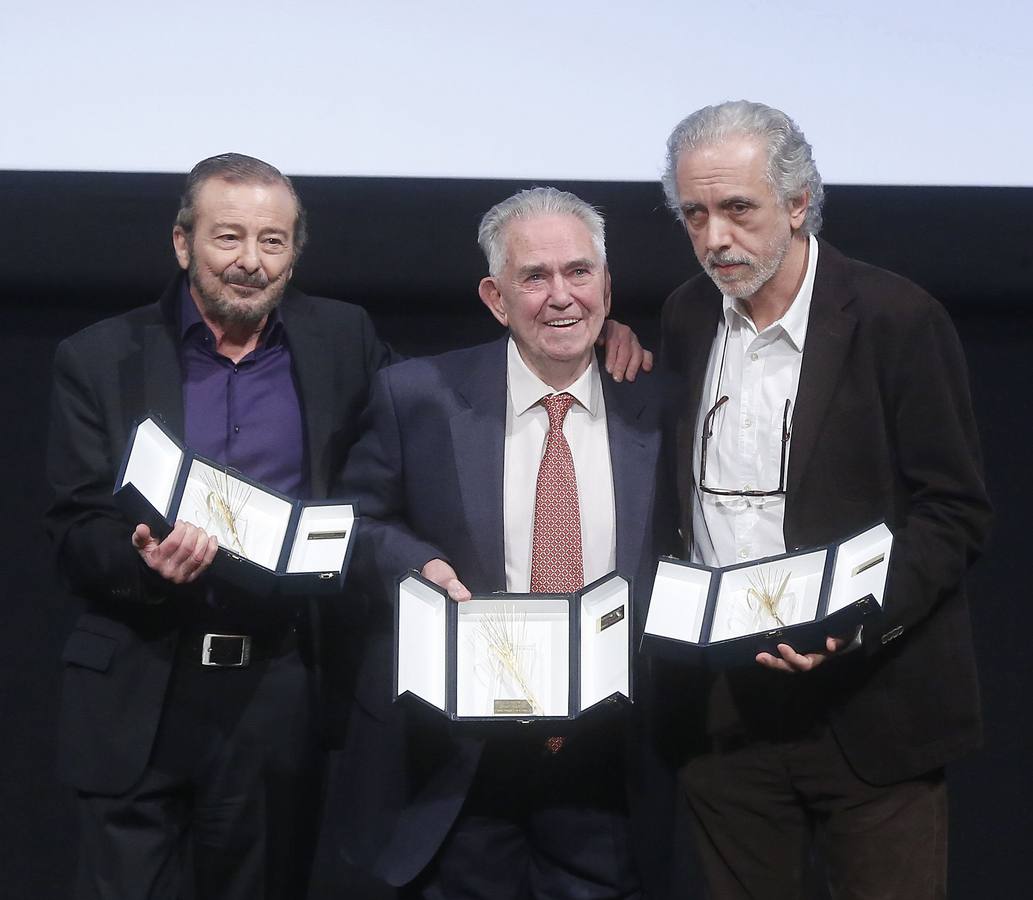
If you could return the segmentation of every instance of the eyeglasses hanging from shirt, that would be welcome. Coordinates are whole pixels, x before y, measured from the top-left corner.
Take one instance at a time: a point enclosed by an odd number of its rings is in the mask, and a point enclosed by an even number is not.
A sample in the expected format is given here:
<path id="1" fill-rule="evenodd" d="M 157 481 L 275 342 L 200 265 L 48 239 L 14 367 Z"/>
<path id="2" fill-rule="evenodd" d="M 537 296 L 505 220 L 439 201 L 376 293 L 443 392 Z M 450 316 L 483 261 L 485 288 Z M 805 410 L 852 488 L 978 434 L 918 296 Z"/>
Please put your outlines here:
<path id="1" fill-rule="evenodd" d="M 729 401 L 729 397 L 720 393 L 729 338 L 729 330 L 726 322 L 724 340 L 715 394 L 717 399 L 704 418 L 701 440 L 699 479 L 698 487 L 700 491 L 717 496 L 757 498 L 784 495 L 786 491 L 786 472 L 788 448 L 791 432 L 789 413 L 791 403 L 789 399 L 785 399 L 782 425 L 779 482 L 777 488 L 764 490 L 747 488 L 739 489 L 720 488 L 706 483 L 708 445 L 713 436 L 714 420 L 722 406 Z"/>

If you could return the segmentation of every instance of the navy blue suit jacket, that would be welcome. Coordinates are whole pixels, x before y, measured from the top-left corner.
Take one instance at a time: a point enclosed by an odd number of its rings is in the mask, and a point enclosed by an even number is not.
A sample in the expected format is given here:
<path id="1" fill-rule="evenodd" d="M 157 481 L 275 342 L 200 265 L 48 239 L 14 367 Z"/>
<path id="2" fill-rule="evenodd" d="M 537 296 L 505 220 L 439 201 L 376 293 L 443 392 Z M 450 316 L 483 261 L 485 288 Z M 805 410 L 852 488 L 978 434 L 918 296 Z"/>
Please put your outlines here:
<path id="1" fill-rule="evenodd" d="M 503 479 L 507 383 L 507 338 L 492 343 L 429 358 L 411 360 L 383 370 L 376 378 L 364 434 L 350 457 L 341 491 L 357 498 L 362 517 L 353 570 L 384 601 L 382 609 L 392 608 L 397 577 L 437 557 L 448 558 L 462 581 L 475 593 L 505 590 Z M 372 644 L 359 690 L 343 768 L 355 774 L 354 784 L 342 789 L 342 809 L 346 854 L 395 886 L 410 882 L 431 860 L 459 812 L 477 768 L 483 741 L 437 715 L 391 705 L 391 641 L 384 631 Z M 664 402 L 659 376 L 641 376 L 635 383 L 616 383 L 603 375 L 615 503 L 617 571 L 636 580 L 636 633 L 640 630 L 659 543 L 674 530 L 673 490 L 664 489 L 660 470 Z M 642 792 L 633 784 L 629 793 L 633 805 Z"/>

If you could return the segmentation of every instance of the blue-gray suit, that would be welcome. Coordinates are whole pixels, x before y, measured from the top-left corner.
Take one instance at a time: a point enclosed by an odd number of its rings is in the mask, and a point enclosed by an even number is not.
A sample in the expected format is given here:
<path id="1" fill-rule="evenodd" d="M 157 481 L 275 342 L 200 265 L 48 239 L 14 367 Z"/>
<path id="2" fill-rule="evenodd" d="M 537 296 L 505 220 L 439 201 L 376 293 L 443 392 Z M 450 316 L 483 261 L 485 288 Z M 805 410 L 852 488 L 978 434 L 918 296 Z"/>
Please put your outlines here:
<path id="1" fill-rule="evenodd" d="M 342 766 L 341 805 L 331 800 L 330 816 L 338 819 L 346 855 L 395 886 L 409 883 L 429 864 L 456 820 L 471 787 L 486 742 L 463 728 L 447 725 L 442 716 L 391 706 L 391 644 L 388 626 L 397 576 L 439 557 L 449 560 L 466 586 L 475 593 L 505 590 L 503 479 L 507 386 L 507 338 L 486 345 L 402 363 L 381 371 L 375 382 L 364 435 L 351 455 L 340 491 L 358 500 L 362 519 L 353 572 L 382 597 L 384 628 L 370 646 Z M 636 580 L 636 634 L 640 631 L 658 549 L 667 549 L 674 529 L 674 499 L 661 474 L 664 409 L 659 376 L 641 376 L 635 383 L 615 383 L 604 375 L 602 383 L 606 409 L 616 514 L 617 571 Z M 642 797 L 654 793 L 638 782 L 651 776 L 652 766 L 628 766 L 628 795 L 633 816 Z M 656 851 L 656 834 L 650 829 L 650 850 Z M 640 690 L 647 680 L 637 671 Z"/>

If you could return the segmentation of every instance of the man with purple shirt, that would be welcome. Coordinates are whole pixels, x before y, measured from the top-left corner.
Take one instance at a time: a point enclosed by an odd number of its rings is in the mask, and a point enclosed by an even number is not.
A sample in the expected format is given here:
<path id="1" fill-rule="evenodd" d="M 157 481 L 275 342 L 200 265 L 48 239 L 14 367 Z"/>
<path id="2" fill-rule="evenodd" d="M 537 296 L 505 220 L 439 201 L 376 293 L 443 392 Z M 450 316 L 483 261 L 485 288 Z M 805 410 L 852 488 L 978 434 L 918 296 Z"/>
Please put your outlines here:
<path id="1" fill-rule="evenodd" d="M 47 516 L 61 575 L 86 606 L 66 646 L 59 752 L 61 776 L 78 790 L 82 828 L 77 898 L 179 897 L 192 880 L 199 898 L 303 898 L 317 810 L 320 771 L 317 736 L 318 639 L 327 613 L 312 600 L 259 599 L 203 576 L 217 549 L 216 539 L 181 521 L 164 540 L 125 520 L 111 498 L 117 468 L 134 422 L 146 413 L 158 414 L 190 448 L 290 496 L 325 497 L 353 442 L 371 376 L 388 359 L 367 315 L 357 306 L 300 294 L 287 285 L 305 238 L 305 216 L 290 181 L 270 165 L 230 153 L 203 161 L 191 172 L 173 232 L 175 254 L 182 270 L 158 302 L 97 324 L 64 341 L 57 351 L 48 467 L 56 498 Z M 218 643 L 218 655 L 204 654 L 205 637 L 234 635 Z"/>
<path id="2" fill-rule="evenodd" d="M 172 238 L 181 273 L 156 303 L 98 323 L 62 342 L 56 354 L 48 472 L 56 496 L 46 518 L 63 579 L 86 607 L 66 645 L 59 748 L 59 774 L 78 791 L 82 829 L 76 898 L 177 898 L 183 893 L 222 899 L 303 898 L 316 825 L 321 764 L 317 740 L 320 685 L 328 681 L 324 668 L 345 658 L 356 629 L 334 631 L 334 655 L 318 653 L 328 619 L 343 603 L 254 597 L 205 576 L 218 544 L 195 525 L 179 521 L 164 540 L 126 519 L 112 500 L 116 471 L 135 421 L 154 413 L 193 450 L 290 496 L 325 498 L 356 437 L 372 374 L 389 359 L 366 314 L 357 306 L 302 294 L 287 286 L 306 238 L 305 214 L 289 179 L 265 162 L 238 154 L 225 154 L 199 162 L 189 175 Z M 633 378 L 644 354 L 627 328 L 609 322 L 608 371 Z"/>

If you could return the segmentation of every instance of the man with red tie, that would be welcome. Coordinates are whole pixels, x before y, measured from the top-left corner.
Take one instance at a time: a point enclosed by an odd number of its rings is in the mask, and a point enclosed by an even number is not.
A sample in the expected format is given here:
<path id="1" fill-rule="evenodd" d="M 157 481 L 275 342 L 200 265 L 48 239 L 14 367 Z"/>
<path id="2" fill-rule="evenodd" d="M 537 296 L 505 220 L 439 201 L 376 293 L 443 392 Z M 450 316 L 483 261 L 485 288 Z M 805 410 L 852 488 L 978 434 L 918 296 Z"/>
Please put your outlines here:
<path id="1" fill-rule="evenodd" d="M 655 530 L 664 530 L 658 505 L 672 493 L 656 488 L 662 419 L 657 377 L 621 384 L 602 377 L 594 346 L 611 305 L 602 216 L 578 197 L 552 188 L 535 188 L 509 197 L 484 215 L 478 236 L 490 270 L 479 286 L 480 298 L 509 334 L 489 344 L 400 364 L 379 373 L 362 437 L 350 458 L 341 491 L 356 498 L 363 516 L 354 566 L 390 607 L 397 577 L 414 568 L 460 603 L 476 592 L 571 592 L 615 570 L 647 590 L 656 556 Z M 359 773 L 371 802 L 330 811 L 355 822 L 344 853 L 413 897 L 543 897 L 623 898 L 640 896 L 656 847 L 635 848 L 629 821 L 643 792 L 628 781 L 628 717 L 589 715 L 562 740 L 533 729 L 525 735 L 485 736 L 411 709 L 390 706 L 390 646 L 370 651 L 343 770 Z M 361 797 L 361 785 L 341 796 Z"/>

